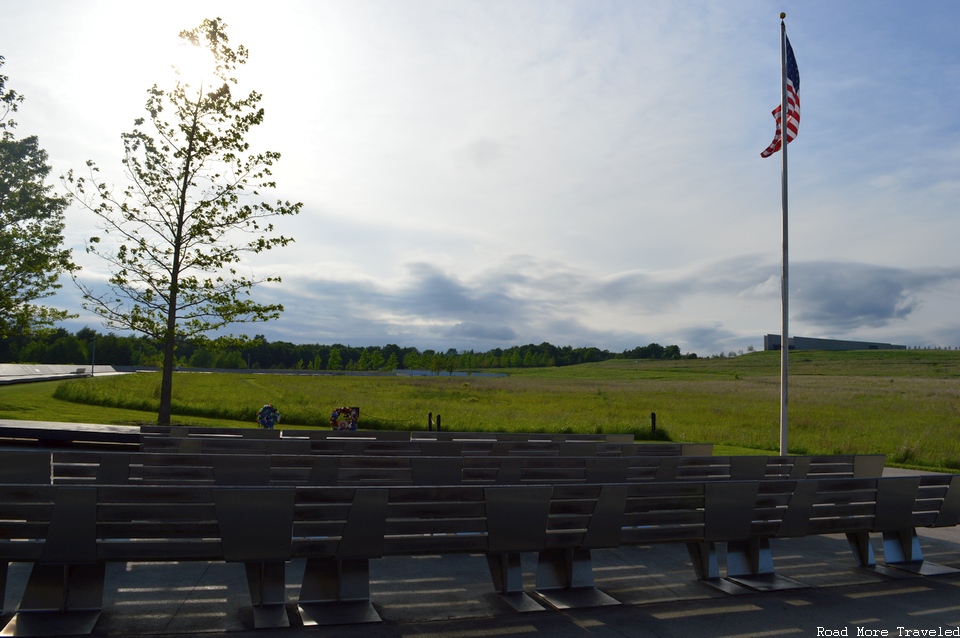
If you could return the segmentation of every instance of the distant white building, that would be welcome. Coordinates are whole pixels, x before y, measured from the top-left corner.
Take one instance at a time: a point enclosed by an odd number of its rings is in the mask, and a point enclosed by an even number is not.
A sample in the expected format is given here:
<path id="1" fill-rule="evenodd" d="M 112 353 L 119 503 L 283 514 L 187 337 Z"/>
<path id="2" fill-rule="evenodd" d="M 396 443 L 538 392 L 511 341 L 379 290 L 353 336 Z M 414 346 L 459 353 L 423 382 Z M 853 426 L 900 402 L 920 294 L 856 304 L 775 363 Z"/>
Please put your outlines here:
<path id="1" fill-rule="evenodd" d="M 887 343 L 840 340 L 802 337 L 789 337 L 789 350 L 815 350 L 836 351 L 859 350 L 877 350 L 906 349 L 906 345 L 898 345 Z M 781 350 L 781 334 L 766 334 L 764 338 L 764 350 Z"/>

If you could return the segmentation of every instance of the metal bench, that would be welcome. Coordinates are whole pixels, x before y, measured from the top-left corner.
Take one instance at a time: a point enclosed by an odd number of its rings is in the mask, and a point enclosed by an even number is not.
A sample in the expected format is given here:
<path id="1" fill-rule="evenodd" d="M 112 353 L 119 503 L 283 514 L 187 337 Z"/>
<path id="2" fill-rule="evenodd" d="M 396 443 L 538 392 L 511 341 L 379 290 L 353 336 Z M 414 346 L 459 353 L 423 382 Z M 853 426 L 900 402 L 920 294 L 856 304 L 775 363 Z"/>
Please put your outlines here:
<path id="1" fill-rule="evenodd" d="M 257 626 L 287 626 L 282 585 L 279 591 L 270 588 L 276 581 L 271 578 L 271 569 L 282 569 L 290 554 L 294 494 L 291 490 L 231 488 L 221 490 L 198 486 L 69 486 L 7 485 L 0 487 L 3 534 L 0 541 L 4 570 L 10 560 L 34 563 L 16 617 L 4 631 L 16 635 L 88 634 L 92 629 L 102 608 L 105 565 L 111 562 L 144 561 L 221 561 L 245 563 L 251 598 Z"/>

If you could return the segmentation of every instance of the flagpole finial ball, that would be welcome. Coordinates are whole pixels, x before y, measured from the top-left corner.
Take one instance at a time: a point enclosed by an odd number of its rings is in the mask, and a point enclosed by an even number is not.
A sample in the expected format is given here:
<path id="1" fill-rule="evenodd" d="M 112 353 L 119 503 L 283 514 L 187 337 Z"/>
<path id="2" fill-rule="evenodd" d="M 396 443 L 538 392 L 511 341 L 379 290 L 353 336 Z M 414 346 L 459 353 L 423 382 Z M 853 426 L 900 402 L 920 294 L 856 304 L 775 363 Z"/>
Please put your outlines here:
<path id="1" fill-rule="evenodd" d="M 786 16 L 785 12 L 781 12 L 780 14 L 780 18 L 782 19 L 785 19 Z"/>

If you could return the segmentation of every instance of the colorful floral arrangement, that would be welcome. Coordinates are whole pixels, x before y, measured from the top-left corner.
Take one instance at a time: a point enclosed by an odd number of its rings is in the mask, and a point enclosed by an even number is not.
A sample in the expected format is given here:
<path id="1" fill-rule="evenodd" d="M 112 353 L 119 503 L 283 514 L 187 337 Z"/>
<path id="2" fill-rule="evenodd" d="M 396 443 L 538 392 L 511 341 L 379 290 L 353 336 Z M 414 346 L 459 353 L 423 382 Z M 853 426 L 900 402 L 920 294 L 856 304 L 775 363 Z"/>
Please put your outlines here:
<path id="1" fill-rule="evenodd" d="M 330 419 L 330 424 L 333 430 L 357 430 L 359 415 L 359 408 L 339 407 L 332 412 Z"/>
<path id="2" fill-rule="evenodd" d="M 267 429 L 273 429 L 276 424 L 280 421 L 280 412 L 271 404 L 266 404 L 258 411 L 256 416 L 259 427 Z"/>

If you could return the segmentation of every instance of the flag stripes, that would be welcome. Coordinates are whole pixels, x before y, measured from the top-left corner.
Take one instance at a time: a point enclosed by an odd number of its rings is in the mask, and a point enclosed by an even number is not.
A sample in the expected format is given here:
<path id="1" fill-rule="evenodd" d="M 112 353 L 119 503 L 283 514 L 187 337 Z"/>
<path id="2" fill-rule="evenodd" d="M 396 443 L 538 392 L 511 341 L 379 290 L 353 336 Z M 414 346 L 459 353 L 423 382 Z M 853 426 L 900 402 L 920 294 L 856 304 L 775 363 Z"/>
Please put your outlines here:
<path id="1" fill-rule="evenodd" d="M 800 121 L 800 99 L 799 94 L 800 80 L 798 67 L 788 38 L 786 41 L 787 65 L 786 73 L 787 95 L 787 143 L 793 141 L 797 135 Z M 772 112 L 776 122 L 776 132 L 773 141 L 760 155 L 764 158 L 769 157 L 781 149 L 782 141 L 782 119 L 781 115 L 782 105 L 778 105 Z"/>

